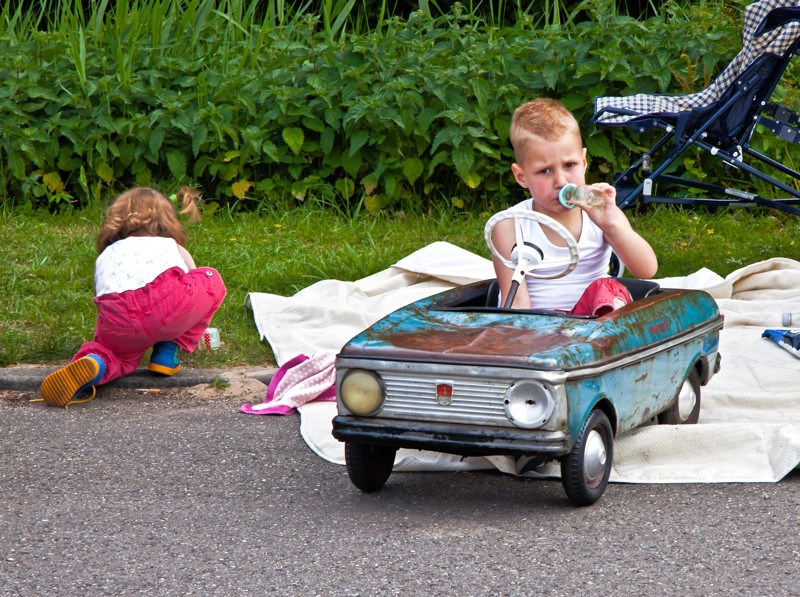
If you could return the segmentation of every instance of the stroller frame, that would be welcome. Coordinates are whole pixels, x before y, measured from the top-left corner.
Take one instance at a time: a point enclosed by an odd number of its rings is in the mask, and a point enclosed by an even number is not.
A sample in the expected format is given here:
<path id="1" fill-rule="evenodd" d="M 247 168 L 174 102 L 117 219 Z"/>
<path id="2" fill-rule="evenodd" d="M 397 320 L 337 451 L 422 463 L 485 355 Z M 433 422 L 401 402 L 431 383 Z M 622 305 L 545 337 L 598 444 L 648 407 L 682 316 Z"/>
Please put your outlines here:
<path id="1" fill-rule="evenodd" d="M 692 101 L 720 84 L 727 72 L 727 68 L 705 91 L 689 96 L 634 96 L 630 98 L 596 98 L 593 120 L 596 127 L 635 127 L 640 134 L 656 127 L 666 133 L 624 172 L 615 177 L 614 185 L 618 191 L 618 205 L 623 209 L 634 207 L 638 202 L 701 205 L 761 205 L 800 216 L 800 191 L 760 169 L 757 163 L 768 166 L 800 183 L 800 173 L 753 149 L 749 143 L 757 125 L 761 125 L 786 142 L 800 143 L 799 117 L 797 113 L 769 100 L 788 66 L 800 49 L 800 7 L 783 0 L 761 0 L 747 6 L 745 24 L 759 16 L 752 32 L 745 31 L 743 49 L 737 60 L 745 54 L 751 41 L 770 32 L 773 41 L 783 37 L 781 53 L 770 52 L 774 42 L 742 69 L 719 93 L 719 98 L 705 105 L 691 106 Z M 694 146 L 722 160 L 726 168 L 736 168 L 788 194 L 786 198 L 770 199 L 751 192 L 666 173 L 685 152 Z M 680 187 L 703 190 L 708 197 L 660 196 L 653 193 L 658 182 Z M 677 100 L 686 106 L 683 110 L 644 112 L 636 109 L 638 100 L 651 102 Z M 665 153 L 663 161 L 654 168 L 653 157 Z M 745 162 L 745 157 L 754 159 L 752 165 Z M 636 183 L 637 173 L 641 173 L 641 183 Z"/>

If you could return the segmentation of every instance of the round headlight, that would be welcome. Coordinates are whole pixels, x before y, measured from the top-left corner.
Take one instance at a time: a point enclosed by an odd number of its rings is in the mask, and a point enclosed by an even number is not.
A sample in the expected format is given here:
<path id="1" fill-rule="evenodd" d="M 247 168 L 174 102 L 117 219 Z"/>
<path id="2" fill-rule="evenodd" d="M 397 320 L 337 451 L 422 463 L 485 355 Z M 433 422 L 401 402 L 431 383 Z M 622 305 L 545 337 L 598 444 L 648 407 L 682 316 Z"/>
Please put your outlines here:
<path id="1" fill-rule="evenodd" d="M 345 374 L 340 386 L 340 397 L 343 404 L 352 414 L 365 416 L 373 414 L 378 411 L 382 404 L 384 396 L 382 381 L 376 373 L 367 370 L 355 369 Z"/>
<path id="2" fill-rule="evenodd" d="M 506 392 L 504 399 L 504 407 L 506 415 L 515 425 L 524 428 L 536 428 L 545 424 L 551 416 L 555 406 L 555 402 L 552 395 L 542 384 L 529 381 L 522 381 L 512 384 Z"/>

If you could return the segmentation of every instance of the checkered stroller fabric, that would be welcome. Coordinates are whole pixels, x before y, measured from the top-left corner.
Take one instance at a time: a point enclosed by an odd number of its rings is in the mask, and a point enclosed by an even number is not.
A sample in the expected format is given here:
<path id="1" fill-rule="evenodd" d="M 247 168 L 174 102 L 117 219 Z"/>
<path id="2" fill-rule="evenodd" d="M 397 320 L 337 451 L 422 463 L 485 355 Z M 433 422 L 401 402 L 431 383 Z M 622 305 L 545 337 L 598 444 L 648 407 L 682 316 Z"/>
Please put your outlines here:
<path id="1" fill-rule="evenodd" d="M 687 95 L 652 95 L 640 94 L 627 97 L 596 97 L 593 121 L 597 127 L 630 127 L 641 133 L 657 127 L 665 134 L 614 180 L 618 205 L 624 209 L 640 203 L 669 203 L 695 205 L 762 205 L 800 216 L 800 173 L 751 146 L 751 138 L 757 125 L 788 143 L 800 143 L 800 115 L 770 99 L 791 60 L 800 52 L 800 0 L 758 0 L 744 8 L 743 49 L 706 89 Z M 731 177 L 718 179 L 695 177 L 681 165 L 681 156 L 690 149 L 710 154 L 723 163 L 725 168 L 739 170 L 751 179 L 734 183 L 740 188 L 730 188 Z M 768 185 L 753 185 L 757 179 Z M 765 196 L 759 195 L 766 188 Z"/>
<path id="2" fill-rule="evenodd" d="M 756 36 L 757 30 L 763 19 L 776 8 L 800 6 L 800 2 L 795 2 L 784 0 L 761 0 L 748 5 L 744 11 L 743 49 L 706 89 L 689 95 L 654 95 L 638 94 L 626 97 L 599 97 L 595 99 L 595 112 L 594 121 L 597 126 L 613 127 L 618 126 L 634 126 L 637 120 L 657 118 L 666 119 L 676 118 L 679 114 L 713 106 L 745 70 L 766 53 L 782 56 L 800 36 L 800 23 L 794 21 Z"/>

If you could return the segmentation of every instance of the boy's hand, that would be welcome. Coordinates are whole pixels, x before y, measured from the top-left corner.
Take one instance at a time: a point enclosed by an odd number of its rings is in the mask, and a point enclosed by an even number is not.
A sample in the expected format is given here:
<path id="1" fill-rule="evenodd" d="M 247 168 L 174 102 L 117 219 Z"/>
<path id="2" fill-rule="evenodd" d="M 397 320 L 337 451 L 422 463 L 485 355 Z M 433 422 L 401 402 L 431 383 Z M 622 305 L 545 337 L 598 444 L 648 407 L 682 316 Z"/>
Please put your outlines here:
<path id="1" fill-rule="evenodd" d="M 616 188 L 607 183 L 598 183 L 591 185 L 591 188 L 604 197 L 604 204 L 599 206 L 591 207 L 576 203 L 579 208 L 586 212 L 590 219 L 599 227 L 605 230 L 605 226 L 610 225 L 619 217 L 621 211 L 616 204 Z"/>
<path id="2" fill-rule="evenodd" d="M 604 194 L 605 201 L 604 205 L 592 208 L 579 205 L 587 214 L 590 219 L 602 230 L 605 238 L 630 273 L 636 278 L 652 278 L 657 270 L 658 261 L 652 248 L 640 235 L 633 230 L 627 216 L 616 204 L 616 190 L 613 186 L 606 183 L 599 183 L 591 186 Z"/>

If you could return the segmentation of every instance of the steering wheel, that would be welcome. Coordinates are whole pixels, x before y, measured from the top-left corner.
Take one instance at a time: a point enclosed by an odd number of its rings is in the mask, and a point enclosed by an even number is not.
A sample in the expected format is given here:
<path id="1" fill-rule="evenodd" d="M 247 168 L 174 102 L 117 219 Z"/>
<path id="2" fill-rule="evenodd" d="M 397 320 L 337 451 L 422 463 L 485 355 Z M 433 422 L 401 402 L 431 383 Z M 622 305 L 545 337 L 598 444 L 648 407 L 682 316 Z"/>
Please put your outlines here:
<path id="1" fill-rule="evenodd" d="M 575 269 L 579 258 L 579 252 L 576 240 L 564 226 L 552 218 L 543 214 L 528 210 L 508 209 L 493 215 L 486 223 L 484 233 L 486 242 L 492 254 L 508 268 L 516 271 L 522 268 L 523 274 L 540 279 L 553 279 L 565 276 Z M 522 232 L 520 221 L 525 219 L 533 220 L 549 228 L 558 234 L 564 241 L 569 251 L 568 259 L 550 260 L 544 260 L 540 250 L 534 245 L 525 242 Z M 498 223 L 508 219 L 514 219 L 515 228 L 516 246 L 511 260 L 504 257 L 499 253 L 493 243 L 492 236 L 494 228 Z M 563 269 L 553 274 L 537 274 L 534 270 L 538 269 L 555 267 L 563 265 Z"/>
<path id="2" fill-rule="evenodd" d="M 514 270 L 510 291 L 504 306 L 507 308 L 511 306 L 518 287 L 527 275 L 539 279 L 555 279 L 565 276 L 575 269 L 579 258 L 579 252 L 576 240 L 564 226 L 550 217 L 540 213 L 528 210 L 507 209 L 492 216 L 486 223 L 484 232 L 485 240 L 493 256 L 510 269 Z M 557 233 L 564 240 L 570 255 L 565 259 L 551 259 L 545 260 L 541 251 L 536 245 L 526 242 L 522 233 L 521 220 L 533 220 Z M 511 259 L 507 259 L 499 253 L 494 244 L 492 238 L 493 230 L 498 223 L 508 219 L 514 219 L 516 245 L 512 251 Z M 562 269 L 553 274 L 538 274 L 534 272 L 538 269 L 557 267 L 563 265 Z"/>

